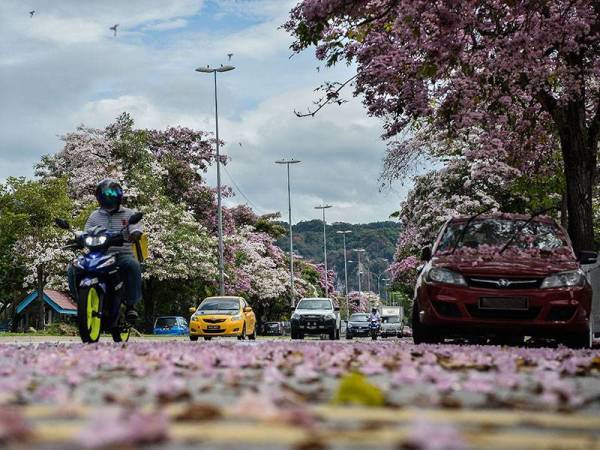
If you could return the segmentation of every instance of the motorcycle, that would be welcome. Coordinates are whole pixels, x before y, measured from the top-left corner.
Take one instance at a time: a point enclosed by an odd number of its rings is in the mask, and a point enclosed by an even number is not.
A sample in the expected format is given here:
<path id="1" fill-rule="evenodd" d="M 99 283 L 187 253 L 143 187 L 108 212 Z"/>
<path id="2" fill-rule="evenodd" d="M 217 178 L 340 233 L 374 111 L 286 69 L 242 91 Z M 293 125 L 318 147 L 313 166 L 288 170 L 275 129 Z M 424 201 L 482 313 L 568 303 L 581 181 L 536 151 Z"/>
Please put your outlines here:
<path id="1" fill-rule="evenodd" d="M 369 327 L 370 333 L 372 340 L 376 340 L 380 332 L 380 326 L 381 328 L 380 321 L 374 318 L 370 320 Z"/>
<path id="2" fill-rule="evenodd" d="M 62 219 L 55 219 L 55 223 L 58 227 L 72 232 L 74 237 L 65 248 L 83 250 L 83 254 L 79 255 L 72 263 L 78 274 L 77 279 L 77 320 L 80 337 L 84 343 L 94 343 L 99 340 L 101 332 L 109 332 L 115 342 L 128 342 L 131 331 L 131 325 L 125 319 L 124 282 L 119 273 L 116 255 L 107 253 L 110 246 L 122 246 L 125 242 L 123 232 L 131 225 L 138 224 L 144 215 L 138 212 L 132 215 L 120 232 L 110 232 L 101 227 L 95 227 L 87 232 L 72 231 L 69 223 Z M 139 243 L 135 243 L 135 248 L 138 260 L 142 261 L 142 251 Z"/>

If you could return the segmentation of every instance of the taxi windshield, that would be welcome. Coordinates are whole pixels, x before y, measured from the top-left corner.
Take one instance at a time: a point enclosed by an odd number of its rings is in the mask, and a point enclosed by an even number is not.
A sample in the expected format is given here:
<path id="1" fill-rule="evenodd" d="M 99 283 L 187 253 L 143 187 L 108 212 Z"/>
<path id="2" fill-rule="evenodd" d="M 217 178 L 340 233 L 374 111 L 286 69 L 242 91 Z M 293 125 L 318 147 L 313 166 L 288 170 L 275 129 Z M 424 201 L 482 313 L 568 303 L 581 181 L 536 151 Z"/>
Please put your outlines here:
<path id="1" fill-rule="evenodd" d="M 204 300 L 200 305 L 199 310 L 204 311 L 222 311 L 227 310 L 236 311 L 240 309 L 240 304 L 238 299 L 222 298 L 210 298 Z"/>

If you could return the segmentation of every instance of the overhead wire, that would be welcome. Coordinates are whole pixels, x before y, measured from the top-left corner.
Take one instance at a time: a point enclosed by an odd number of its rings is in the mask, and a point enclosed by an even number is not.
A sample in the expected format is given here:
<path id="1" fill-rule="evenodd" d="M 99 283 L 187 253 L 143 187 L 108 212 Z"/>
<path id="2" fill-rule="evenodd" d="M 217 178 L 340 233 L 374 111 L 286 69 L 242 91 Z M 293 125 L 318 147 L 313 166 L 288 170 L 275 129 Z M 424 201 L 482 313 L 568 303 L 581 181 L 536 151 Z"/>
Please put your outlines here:
<path id="1" fill-rule="evenodd" d="M 260 213 L 264 212 L 261 208 L 257 207 L 244 193 L 239 186 L 235 181 L 227 169 L 225 165 L 222 165 L 222 167 L 232 183 L 236 189 L 239 193 L 256 211 Z"/>

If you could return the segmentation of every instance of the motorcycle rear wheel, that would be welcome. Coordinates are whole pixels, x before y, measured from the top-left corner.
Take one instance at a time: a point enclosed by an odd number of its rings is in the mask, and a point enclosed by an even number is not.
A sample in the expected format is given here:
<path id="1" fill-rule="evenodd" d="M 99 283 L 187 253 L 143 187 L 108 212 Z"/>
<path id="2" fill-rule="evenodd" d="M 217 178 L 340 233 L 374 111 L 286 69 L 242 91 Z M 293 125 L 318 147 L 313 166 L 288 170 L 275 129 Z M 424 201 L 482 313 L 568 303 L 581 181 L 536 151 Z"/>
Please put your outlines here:
<path id="1" fill-rule="evenodd" d="M 126 310 L 125 306 L 121 303 L 119 310 L 118 317 L 116 320 L 116 325 L 111 328 L 111 334 L 113 341 L 117 343 L 124 342 L 128 342 L 131 334 L 131 325 L 127 322 L 125 318 Z"/>
<path id="2" fill-rule="evenodd" d="M 80 337 L 84 343 L 94 343 L 98 341 L 100 337 L 101 330 L 103 298 L 104 294 L 94 286 L 80 288 L 78 294 L 78 311 L 77 318 Z"/>

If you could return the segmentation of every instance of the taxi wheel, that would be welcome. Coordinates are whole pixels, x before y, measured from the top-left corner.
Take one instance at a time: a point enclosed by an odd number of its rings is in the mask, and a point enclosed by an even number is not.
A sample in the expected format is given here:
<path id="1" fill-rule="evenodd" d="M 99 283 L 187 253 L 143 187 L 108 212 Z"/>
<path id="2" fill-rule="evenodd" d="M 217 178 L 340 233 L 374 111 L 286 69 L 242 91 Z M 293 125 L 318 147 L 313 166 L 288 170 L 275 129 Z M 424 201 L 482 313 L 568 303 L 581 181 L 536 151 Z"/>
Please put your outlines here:
<path id="1" fill-rule="evenodd" d="M 192 336 L 190 335 L 189 337 L 191 341 L 196 341 L 198 340 L 198 336 Z"/>
<path id="2" fill-rule="evenodd" d="M 204 340 L 207 341 L 209 341 L 213 338 L 210 336 L 204 336 Z"/>
<path id="3" fill-rule="evenodd" d="M 245 323 L 244 323 L 241 334 L 237 337 L 239 341 L 240 340 L 244 340 L 246 337 L 246 327 Z"/>

